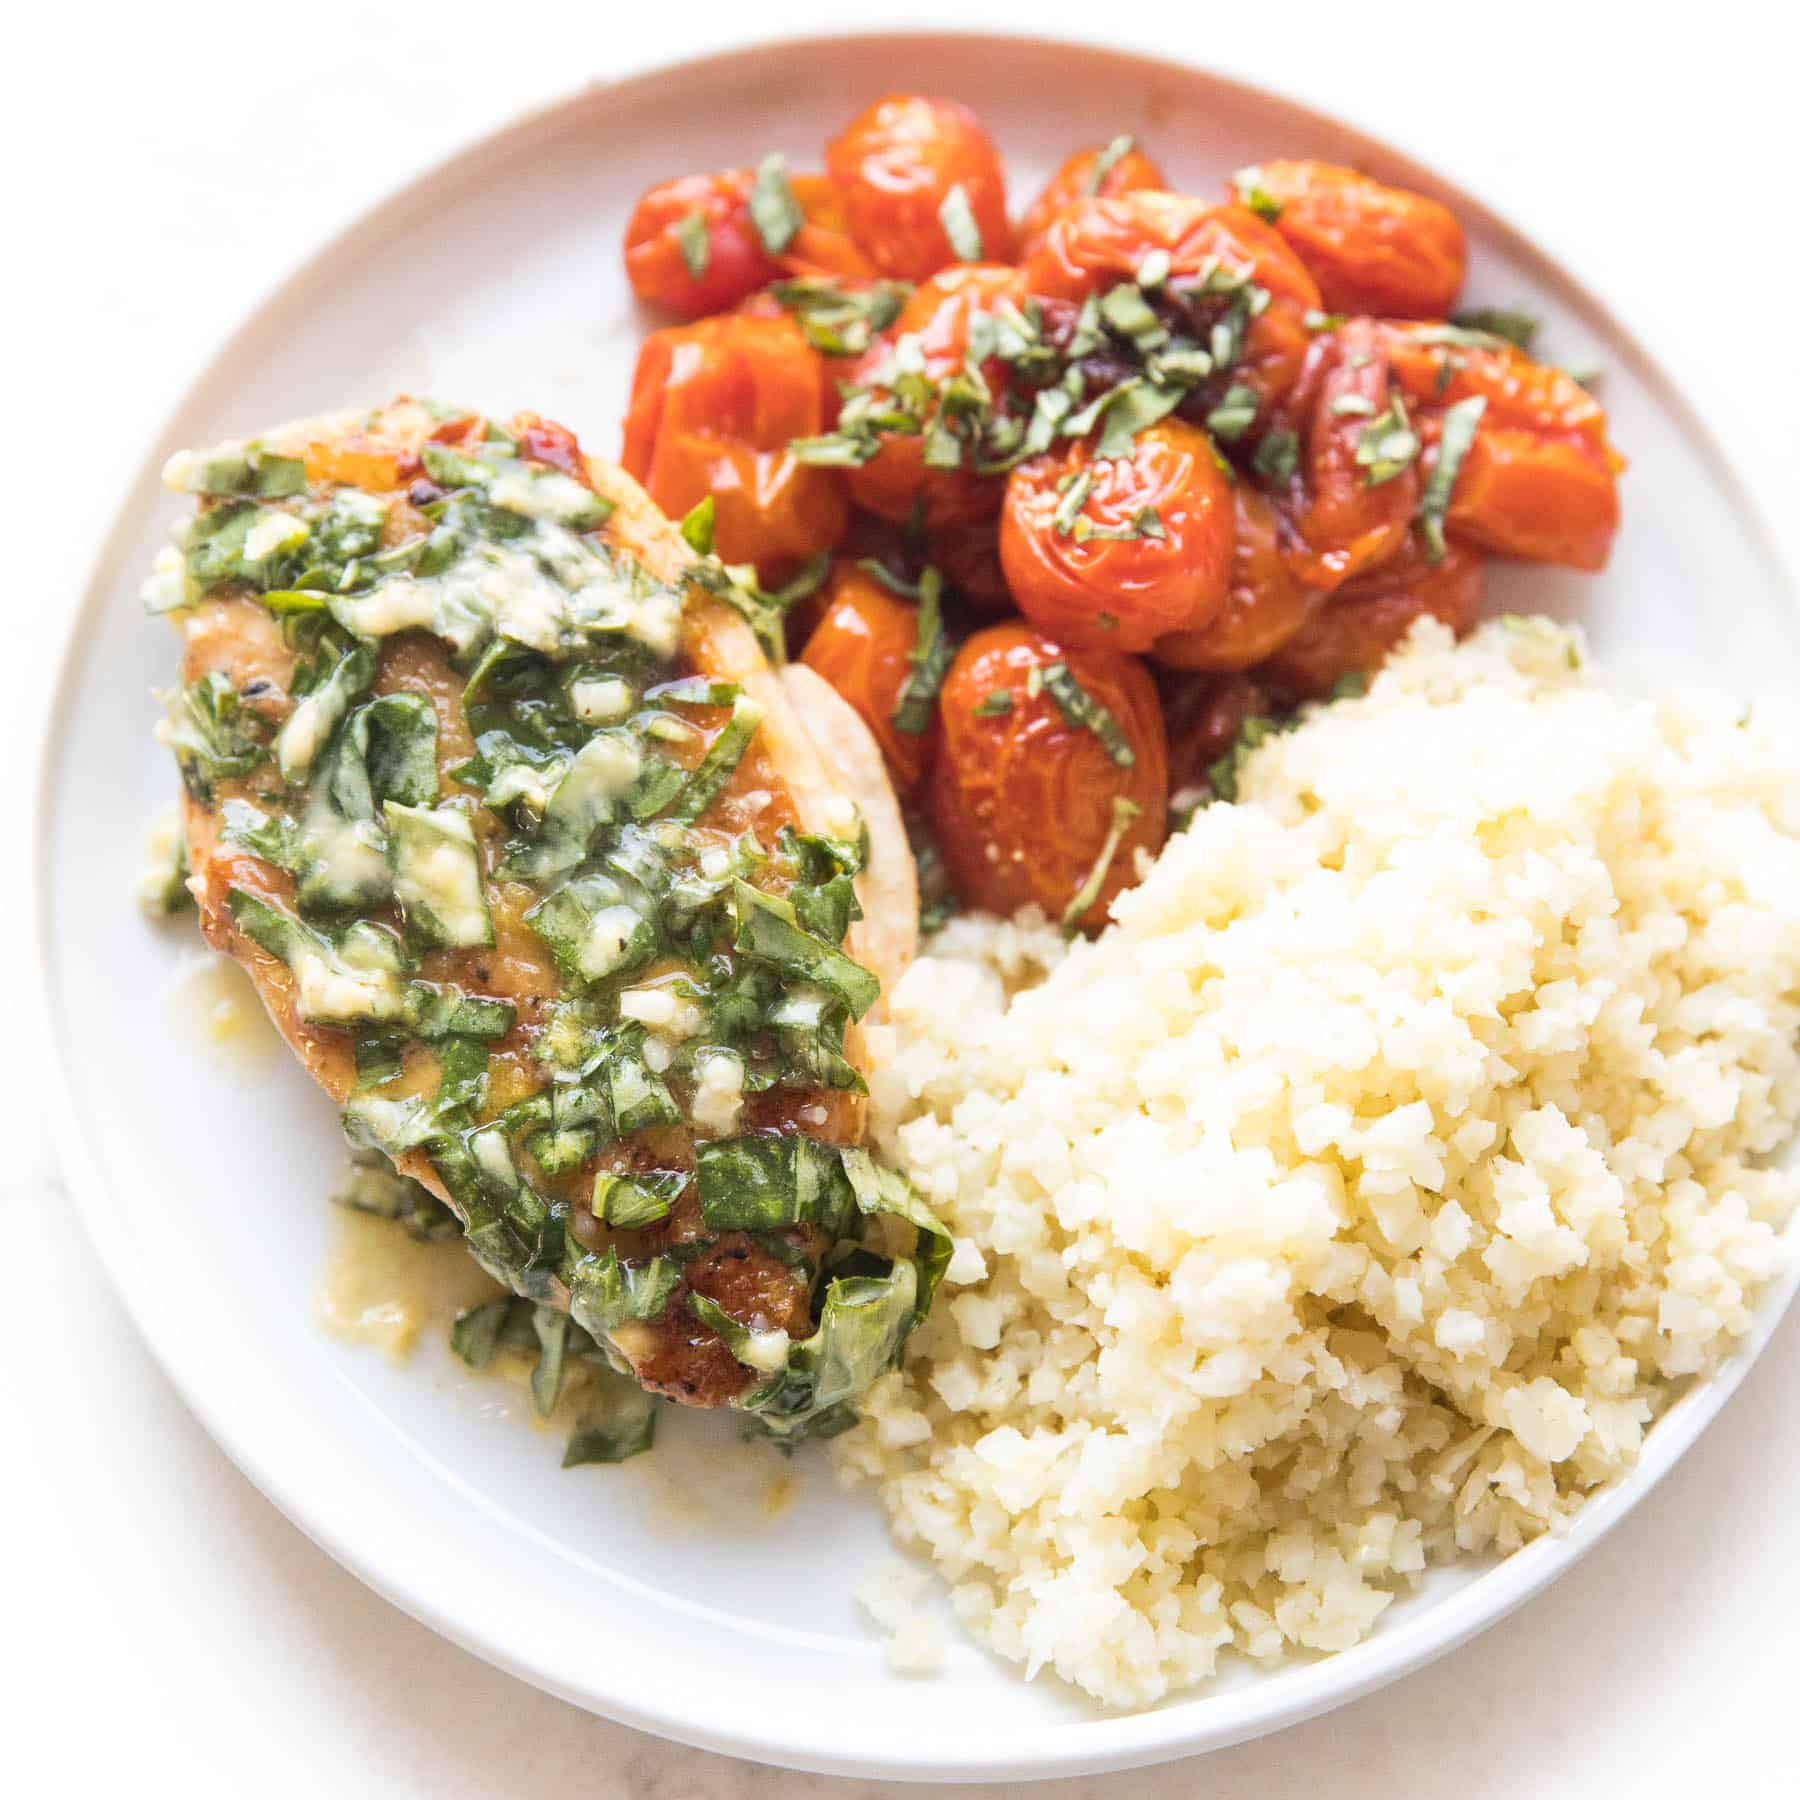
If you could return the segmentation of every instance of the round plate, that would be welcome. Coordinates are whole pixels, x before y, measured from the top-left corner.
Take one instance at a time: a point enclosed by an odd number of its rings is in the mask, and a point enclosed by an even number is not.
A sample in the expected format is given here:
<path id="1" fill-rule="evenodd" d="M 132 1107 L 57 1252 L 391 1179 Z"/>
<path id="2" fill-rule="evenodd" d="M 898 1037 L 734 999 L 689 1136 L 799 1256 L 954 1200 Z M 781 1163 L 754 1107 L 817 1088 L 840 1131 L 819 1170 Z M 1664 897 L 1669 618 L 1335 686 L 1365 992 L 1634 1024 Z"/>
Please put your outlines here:
<path id="1" fill-rule="evenodd" d="M 1438 1571 L 1356 1650 L 1260 1675 L 1234 1669 L 1205 1689 L 1138 1716 L 1102 1716 L 1047 1678 L 1029 1684 L 955 1635 L 944 1675 L 909 1685 L 890 1673 L 849 1600 L 855 1582 L 893 1556 L 872 1499 L 835 1488 L 822 1450 L 795 1456 L 796 1498 L 775 1514 L 763 1502 L 783 1463 L 768 1447 L 741 1443 L 729 1417 L 671 1416 L 655 1454 L 622 1468 L 560 1472 L 555 1442 L 495 1419 L 494 1389 L 431 1352 L 403 1370 L 321 1335 L 312 1312 L 329 1228 L 323 1194 L 342 1157 L 331 1106 L 284 1057 L 253 1077 L 227 1072 L 171 1026 L 170 997 L 195 955 L 189 934 L 141 928 L 128 902 L 148 819 L 170 801 L 174 775 L 151 741 L 152 688 L 173 678 L 174 647 L 134 598 L 171 513 L 155 474 L 167 451 L 408 389 L 501 414 L 530 407 L 570 424 L 596 453 L 613 454 L 636 346 L 645 327 L 623 282 L 618 249 L 629 203 L 651 180 L 781 149 L 804 168 L 853 109 L 884 90 L 955 93 L 984 115 L 1023 198 L 1070 146 L 1135 129 L 1180 186 L 1215 193 L 1229 170 L 1273 153 L 1321 154 L 1439 195 L 1458 211 L 1473 242 L 1472 299 L 1523 303 L 1549 317 L 1551 356 L 1603 360 L 1616 439 L 1630 450 L 1625 533 L 1604 578 L 1500 570 L 1494 605 L 1580 618 L 1607 666 L 1625 676 L 1701 668 L 1748 696 L 1792 678 L 1797 637 L 1790 591 L 1727 458 L 1654 363 L 1590 295 L 1484 207 L 1378 143 L 1272 95 L 1165 62 L 1025 38 L 871 37 L 766 46 L 592 89 L 484 140 L 351 227 L 258 310 L 196 382 L 128 494 L 71 630 L 39 805 L 40 946 L 62 1094 L 61 1144 L 95 1246 L 147 1340 L 201 1419 L 250 1477 L 312 1537 L 398 1605 L 490 1661 L 587 1708 L 701 1746 L 792 1766 L 868 1776 L 987 1779 L 1100 1771 L 1179 1756 L 1269 1731 L 1362 1694 L 1489 1625 L 1576 1560 L 1668 1469 L 1721 1404 L 1787 1303 L 1794 1279 L 1769 1296 L 1745 1354 L 1658 1424 L 1635 1476 L 1589 1506 L 1574 1529 L 1486 1570 Z M 1733 632 L 1709 630 L 1696 595 L 1730 593 Z"/>

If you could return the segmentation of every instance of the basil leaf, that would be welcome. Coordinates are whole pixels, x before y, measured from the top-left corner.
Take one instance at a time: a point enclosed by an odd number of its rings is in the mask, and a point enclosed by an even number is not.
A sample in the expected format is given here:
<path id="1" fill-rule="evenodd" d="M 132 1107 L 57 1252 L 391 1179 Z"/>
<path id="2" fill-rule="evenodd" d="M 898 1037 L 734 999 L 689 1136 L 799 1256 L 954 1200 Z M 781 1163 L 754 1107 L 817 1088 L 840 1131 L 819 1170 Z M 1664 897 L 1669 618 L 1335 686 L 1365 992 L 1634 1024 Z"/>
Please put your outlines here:
<path id="1" fill-rule="evenodd" d="M 391 1022 L 404 1016 L 405 996 L 398 977 L 401 963 L 399 946 L 384 929 L 360 920 L 335 944 L 282 909 L 235 886 L 228 891 L 227 904 L 235 924 L 260 947 L 286 964 L 295 981 L 294 1003 L 299 1016 L 308 1022 L 339 1025 Z"/>
<path id="2" fill-rule="evenodd" d="M 1044 667 L 1042 671 L 1043 689 L 1049 693 L 1067 724 L 1094 732 L 1112 763 L 1120 767 L 1132 767 L 1135 762 L 1135 754 L 1125 733 L 1109 710 L 1089 694 L 1065 663 L 1057 662 Z"/>
<path id="3" fill-rule="evenodd" d="M 1115 796 L 1112 803 L 1112 819 L 1105 839 L 1093 865 L 1065 908 L 1059 921 L 1066 934 L 1077 930 L 1077 922 L 1097 901 L 1126 830 L 1141 810 L 1135 803 L 1121 796 Z"/>
<path id="4" fill-rule="evenodd" d="M 1424 485 L 1420 505 L 1420 524 L 1429 563 L 1441 562 L 1447 552 L 1444 523 L 1462 463 L 1475 439 L 1486 405 L 1486 397 L 1475 395 L 1453 404 L 1444 414 L 1436 462 Z"/>
<path id="5" fill-rule="evenodd" d="M 1246 385 L 1234 384 L 1229 387 L 1220 401 L 1208 414 L 1206 424 L 1211 434 L 1228 442 L 1234 442 L 1253 427 L 1261 400 L 1257 390 Z"/>
<path id="6" fill-rule="evenodd" d="M 746 694 L 740 694 L 733 700 L 731 717 L 687 779 L 665 816 L 678 823 L 693 824 L 703 815 L 729 784 L 764 717 L 760 706 Z"/>
<path id="7" fill-rule="evenodd" d="M 609 876 L 596 872 L 568 882 L 531 908 L 524 917 L 550 949 L 561 973 L 572 983 L 584 986 L 637 969 L 652 960 L 658 951 L 658 936 L 653 923 L 628 902 L 624 889 Z"/>
<path id="8" fill-rule="evenodd" d="M 914 1319 L 921 1322 L 929 1310 L 937 1288 L 954 1249 L 954 1240 L 948 1230 L 919 1198 L 904 1176 L 875 1162 L 867 1149 L 847 1148 L 841 1152 L 842 1164 L 858 1206 L 865 1218 L 885 1214 L 899 1218 L 913 1227 L 918 1236 L 914 1257 L 920 1271 Z"/>
<path id="9" fill-rule="evenodd" d="M 710 258 L 710 234 L 705 213 L 694 211 L 683 216 L 674 227 L 674 233 L 684 265 L 691 280 L 699 282 L 705 274 Z"/>
<path id="10" fill-rule="evenodd" d="M 378 1163 L 351 1163 L 329 1195 L 331 1204 L 402 1224 L 411 1236 L 423 1242 L 460 1235 L 461 1224 L 446 1205 L 419 1182 L 398 1173 L 384 1158 Z"/>
<path id="11" fill-rule="evenodd" d="M 468 1366 L 477 1370 L 487 1369 L 498 1352 L 502 1331 L 516 1299 L 508 1294 L 464 1310 L 458 1315 L 450 1330 L 451 1349 Z"/>
<path id="12" fill-rule="evenodd" d="M 554 1306 L 539 1304 L 533 1308 L 532 1323 L 539 1344 L 539 1354 L 530 1379 L 530 1390 L 534 1412 L 541 1419 L 548 1418 L 554 1411 L 562 1392 L 565 1378 L 565 1361 L 572 1321 L 566 1312 Z"/>
<path id="13" fill-rule="evenodd" d="M 308 486 L 304 459 L 278 455 L 253 443 L 238 447 L 224 448 L 196 456 L 184 455 L 173 458 L 164 475 L 179 491 L 202 496 L 252 496 L 262 498 L 281 498 L 304 494 Z"/>
<path id="14" fill-rule="evenodd" d="M 1477 307 L 1461 310 L 1452 316 L 1451 324 L 1462 330 L 1479 333 L 1502 340 L 1528 353 L 1543 322 L 1537 316 L 1518 308 Z"/>
<path id="15" fill-rule="evenodd" d="M 831 277 L 803 277 L 775 283 L 768 292 L 797 319 L 812 348 L 833 357 L 858 356 L 868 349 L 875 336 L 894 322 L 912 291 L 910 284 L 888 280 L 877 281 L 853 291 Z"/>
<path id="16" fill-rule="evenodd" d="M 630 1175 L 604 1171 L 595 1178 L 591 1210 L 608 1225 L 617 1228 L 641 1228 L 666 1218 L 690 1178 L 678 1170 Z"/>
<path id="17" fill-rule="evenodd" d="M 785 157 L 775 153 L 764 158 L 758 168 L 749 200 L 751 219 L 764 248 L 771 257 L 782 256 L 805 223 L 805 216 L 790 185 Z"/>
<path id="18" fill-rule="evenodd" d="M 880 984 L 876 975 L 824 940 L 799 926 L 791 903 L 761 892 L 739 878 L 732 883 L 737 924 L 735 947 L 747 955 L 769 963 L 796 980 L 808 982 L 842 1001 L 859 1020 L 880 995 Z"/>
<path id="19" fill-rule="evenodd" d="M 1410 425 L 1401 396 L 1395 391 L 1386 410 L 1361 431 L 1354 460 L 1364 471 L 1364 483 L 1368 486 L 1380 485 L 1398 477 L 1415 461 L 1422 442 Z"/>
<path id="20" fill-rule="evenodd" d="M 376 660 L 372 646 L 356 641 L 347 645 L 324 677 L 297 701 L 277 736 L 275 746 L 281 774 L 289 784 L 303 783 L 352 705 L 373 682 Z"/>
<path id="21" fill-rule="evenodd" d="M 680 523 L 680 532 L 685 542 L 700 556 L 709 556 L 713 552 L 716 512 L 715 497 L 710 492 L 685 514 Z"/>
<path id="22" fill-rule="evenodd" d="M 1274 484 L 1284 484 L 1292 480 L 1298 468 L 1300 447 L 1298 435 L 1290 430 L 1277 428 L 1264 433 L 1252 458 L 1252 468 Z"/>
<path id="23" fill-rule="evenodd" d="M 395 898 L 401 908 L 410 941 L 433 947 L 469 948 L 490 947 L 495 943 L 475 834 L 469 815 L 453 804 L 436 807 L 408 807 L 391 800 L 384 803 Z"/>
<path id="24" fill-rule="evenodd" d="M 938 215 L 949 243 L 958 260 L 971 263 L 981 261 L 984 253 L 982 236 L 965 188 L 959 183 L 951 186 L 940 205 Z"/>
<path id="25" fill-rule="evenodd" d="M 193 683 L 164 696 L 167 717 L 157 735 L 174 754 L 187 790 L 202 803 L 210 803 L 215 782 L 249 773 L 267 757 L 262 720 L 243 706 L 240 695 L 225 674 L 215 670 Z"/>
<path id="26" fill-rule="evenodd" d="M 1240 196 L 1241 203 L 1266 221 L 1272 224 L 1279 220 L 1282 210 L 1282 204 L 1268 193 L 1264 185 L 1263 171 L 1260 166 L 1250 166 L 1237 171 L 1233 177 L 1233 184 Z"/>
<path id="27" fill-rule="evenodd" d="M 603 1339 L 622 1323 L 654 1319 L 664 1312 L 682 1281 L 680 1266 L 671 1256 L 656 1256 L 643 1263 L 623 1263 L 611 1245 L 603 1254 L 587 1253 L 569 1273 L 570 1311 L 576 1322 L 597 1339 Z"/>
<path id="28" fill-rule="evenodd" d="M 649 1450 L 653 1446 L 658 1408 L 655 1397 L 630 1378 L 607 1371 L 600 1373 L 594 1394 L 567 1444 L 561 1465 L 564 1469 L 591 1464 L 616 1464 Z"/>
<path id="29" fill-rule="evenodd" d="M 912 735 L 922 735 L 929 730 L 935 717 L 937 699 L 953 658 L 953 648 L 945 629 L 942 612 L 942 579 L 936 568 L 928 565 L 920 575 L 914 646 L 908 657 L 910 666 L 892 715 L 896 730 Z"/>
<path id="30" fill-rule="evenodd" d="M 1097 155 L 1083 183 L 1083 192 L 1090 197 L 1099 195 L 1107 177 L 1121 160 L 1135 148 L 1135 139 L 1132 134 L 1122 133 L 1111 139 Z"/>
<path id="31" fill-rule="evenodd" d="M 855 1198 L 838 1149 L 819 1140 L 797 1135 L 757 1134 L 705 1142 L 697 1148 L 695 1176 L 702 1219 L 712 1230 L 776 1230 L 804 1223 L 820 1225 L 831 1237 L 841 1235 L 853 1215 Z"/>

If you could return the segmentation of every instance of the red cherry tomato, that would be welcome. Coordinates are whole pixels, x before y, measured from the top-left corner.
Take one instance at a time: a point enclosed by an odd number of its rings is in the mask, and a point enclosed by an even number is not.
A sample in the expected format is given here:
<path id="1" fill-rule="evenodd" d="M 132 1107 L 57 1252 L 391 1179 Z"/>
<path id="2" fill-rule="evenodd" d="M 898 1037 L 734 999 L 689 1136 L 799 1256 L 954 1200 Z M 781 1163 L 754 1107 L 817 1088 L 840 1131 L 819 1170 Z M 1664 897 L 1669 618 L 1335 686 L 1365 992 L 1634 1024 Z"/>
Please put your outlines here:
<path id="1" fill-rule="evenodd" d="M 670 517 L 678 519 L 710 493 L 715 502 L 715 548 L 727 562 L 753 562 L 764 581 L 780 581 L 811 554 L 837 544 L 848 522 L 848 504 L 840 471 L 801 464 L 786 448 L 793 438 L 817 434 L 826 422 L 822 363 L 792 318 L 734 314 L 652 333 L 640 351 L 625 428 L 622 462 Z"/>
<path id="2" fill-rule="evenodd" d="M 1032 203 L 1019 223 L 1018 253 L 1022 260 L 1034 252 L 1052 220 L 1064 211 L 1090 197 L 1114 198 L 1139 190 L 1161 190 L 1167 186 L 1158 164 L 1133 145 L 1097 172 L 1097 166 L 1109 146 L 1091 146 L 1068 157 Z"/>
<path id="3" fill-rule="evenodd" d="M 827 149 L 827 170 L 843 195 L 853 238 L 883 274 L 920 281 L 958 261 L 1006 261 L 1014 251 L 1006 207 L 1004 175 L 999 153 L 973 113 L 957 102 L 912 95 L 893 95 L 876 102 L 857 117 Z M 980 242 L 973 256 L 951 242 L 942 216 L 954 189 L 960 191 Z"/>
<path id="4" fill-rule="evenodd" d="M 624 262 L 631 287 L 640 299 L 688 319 L 730 309 L 747 295 L 780 277 L 780 267 L 764 248 L 748 210 L 754 170 L 730 169 L 708 174 L 681 177 L 652 187 L 640 198 L 627 225 Z"/>
<path id="5" fill-rule="evenodd" d="M 916 348 L 924 380 L 935 387 L 964 368 L 971 319 L 1022 297 L 1017 270 L 993 264 L 975 264 L 948 270 L 920 285 L 891 327 L 857 362 L 852 381 L 886 392 L 883 376 L 893 373 L 897 348 L 903 341 Z M 961 465 L 947 469 L 926 464 L 926 433 L 884 432 L 876 457 L 849 472 L 850 493 L 857 504 L 895 523 L 907 523 L 917 506 L 930 529 L 989 520 L 1000 507 L 1004 491 L 1003 477 L 976 474 L 965 451 Z M 1007 366 L 995 357 L 982 366 L 991 390 L 1001 392 L 1008 378 Z M 935 402 L 926 408 L 926 424 L 938 414 Z"/>
<path id="6" fill-rule="evenodd" d="M 1277 160 L 1260 165 L 1233 183 L 1233 196 L 1241 205 L 1263 196 L 1280 209 L 1273 223 L 1317 281 L 1326 307 L 1339 312 L 1408 318 L 1442 318 L 1450 312 L 1461 286 L 1466 266 L 1466 244 L 1460 224 L 1447 208 L 1423 195 L 1381 183 L 1348 168 L 1317 161 Z"/>
<path id="7" fill-rule="evenodd" d="M 1141 662 L 1114 652 L 1067 649 L 1020 621 L 981 630 L 963 644 L 939 697 L 943 736 L 927 789 L 927 808 L 937 844 L 958 895 L 970 905 L 1007 915 L 1035 903 L 1054 918 L 1063 916 L 1098 866 L 1118 819 L 1115 800 L 1138 808 L 1119 834 L 1095 897 L 1075 921 L 1087 930 L 1100 928 L 1113 895 L 1134 881 L 1137 849 L 1156 854 L 1166 837 L 1167 756 L 1161 710 L 1153 683 Z M 1059 666 L 1108 713 L 1129 763 L 1118 761 L 1095 731 L 1066 717 L 1045 674 Z"/>
<path id="8" fill-rule="evenodd" d="M 1137 434 L 1126 457 L 1099 458 L 1086 440 L 1021 466 L 1009 479 L 1000 540 L 1001 560 L 1011 592 L 1028 619 L 1066 645 L 1140 652 L 1170 632 L 1198 632 L 1211 623 L 1227 596 L 1234 532 L 1231 484 L 1205 431 L 1167 418 Z"/>
<path id="9" fill-rule="evenodd" d="M 935 715 L 927 733 L 901 732 L 894 717 L 900 696 L 912 672 L 911 656 L 917 645 L 918 610 L 895 596 L 878 579 L 853 564 L 839 563 L 833 570 L 820 621 L 809 637 L 801 660 L 823 677 L 859 713 L 882 750 L 897 791 L 903 798 L 915 788 L 930 762 L 939 735 Z"/>

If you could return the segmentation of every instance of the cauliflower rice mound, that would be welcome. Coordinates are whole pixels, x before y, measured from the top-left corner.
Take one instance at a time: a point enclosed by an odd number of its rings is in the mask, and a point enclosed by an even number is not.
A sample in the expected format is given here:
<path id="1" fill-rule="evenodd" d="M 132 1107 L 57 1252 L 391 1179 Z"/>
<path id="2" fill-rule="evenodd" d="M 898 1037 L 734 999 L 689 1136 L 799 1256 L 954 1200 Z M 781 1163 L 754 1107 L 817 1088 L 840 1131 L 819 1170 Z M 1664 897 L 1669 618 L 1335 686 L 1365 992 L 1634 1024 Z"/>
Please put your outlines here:
<path id="1" fill-rule="evenodd" d="M 1119 1706 L 1140 1706 L 1209 1675 L 1227 1645 L 1258 1659 L 1353 1645 L 1426 1565 L 1473 1552 L 1508 1551 L 1572 1518 L 1586 1496 L 1631 1468 L 1649 1425 L 1750 1326 L 1754 1297 L 1779 1266 L 1797 1177 L 1761 1166 L 1800 1113 L 1800 778 L 1795 757 L 1735 704 L 1709 695 L 1621 699 L 1588 682 L 1571 638 L 1542 621 L 1506 621 L 1460 646 L 1427 621 L 1360 700 L 1333 703 L 1253 755 L 1236 804 L 1205 808 L 1118 905 L 1104 937 L 1069 948 L 1040 920 L 955 922 L 897 986 L 875 1045 L 877 1131 L 959 1238 L 944 1293 L 903 1370 L 881 1378 L 839 1450 L 843 1478 L 875 1480 L 899 1538 L 936 1559 L 962 1622 L 996 1651 Z"/>

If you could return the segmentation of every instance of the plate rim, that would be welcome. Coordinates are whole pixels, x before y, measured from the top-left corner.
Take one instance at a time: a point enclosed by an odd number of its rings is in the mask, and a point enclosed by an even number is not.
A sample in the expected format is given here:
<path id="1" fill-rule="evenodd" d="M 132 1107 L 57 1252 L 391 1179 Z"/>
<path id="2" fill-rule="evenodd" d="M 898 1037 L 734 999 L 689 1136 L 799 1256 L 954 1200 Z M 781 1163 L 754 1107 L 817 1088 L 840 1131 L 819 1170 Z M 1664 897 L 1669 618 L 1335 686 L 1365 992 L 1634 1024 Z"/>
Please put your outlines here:
<path id="1" fill-rule="evenodd" d="M 660 44 L 603 79 L 585 79 L 518 111 L 401 176 L 339 226 L 328 228 L 265 284 L 169 402 L 128 471 L 65 619 L 35 750 L 26 886 L 35 1002 L 53 1050 L 48 1079 L 54 1156 L 93 1254 L 147 1350 L 211 1438 L 258 1491 L 333 1560 L 405 1613 L 492 1666 L 580 1707 L 644 1731 L 730 1756 L 832 1774 L 912 1781 L 970 1781 L 1091 1774 L 1173 1760 L 1260 1736 L 1355 1700 L 1452 1650 L 1513 1612 L 1577 1562 L 1655 1487 L 1723 1408 L 1785 1316 L 1800 1280 L 1798 1261 L 1760 1297 L 1755 1324 L 1716 1375 L 1685 1392 L 1653 1427 L 1633 1473 L 1586 1504 L 1569 1530 L 1540 1537 L 1389 1633 L 1315 1662 L 1293 1661 L 1267 1686 L 1221 1695 L 1203 1689 L 1144 1712 L 1104 1713 L 1045 1727 L 1035 1742 L 996 1749 L 966 1734 L 947 1755 L 925 1744 L 896 1761 L 843 1749 L 803 1730 L 720 1730 L 685 1706 L 648 1703 L 563 1678 L 516 1646 L 476 1630 L 431 1586 L 402 1579 L 319 1513 L 334 1510 L 255 1456 L 226 1408 L 215 1407 L 192 1346 L 122 1266 L 106 1223 L 105 1175 L 78 1126 L 69 1026 L 56 1001 L 49 882 L 53 774 L 65 749 L 64 702 L 76 679 L 88 625 L 118 594 L 107 578 L 137 530 L 133 503 L 180 435 L 177 428 L 274 319 L 335 267 L 354 265 L 367 246 L 479 168 L 617 89 L 701 71 L 718 77 L 765 57 L 787 58 L 819 45 L 895 42 L 918 54 L 936 44 L 1013 46 L 1092 55 L 1233 90 L 1236 98 L 1303 114 L 1334 131 L 1346 131 L 1456 193 L 1539 274 L 1597 314 L 1713 469 L 1775 591 L 1800 605 L 1800 573 L 1727 443 L 1689 398 L 1660 342 L 1641 333 L 1631 312 L 1583 274 L 1579 255 L 1529 234 L 1448 156 L 1431 156 L 1350 108 L 1224 65 L 1170 52 L 1130 32 L 1035 31 L 1002 23 L 919 29 L 873 21 L 848 30 L 751 29 L 700 56 Z M 1785 1235 L 1800 1239 L 1800 1214 Z"/>

